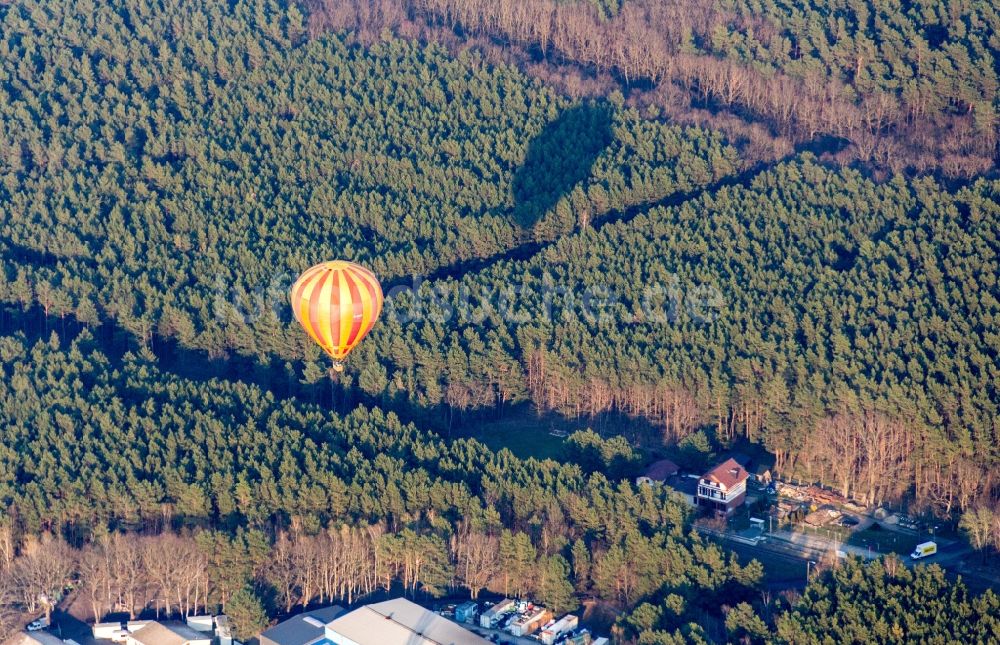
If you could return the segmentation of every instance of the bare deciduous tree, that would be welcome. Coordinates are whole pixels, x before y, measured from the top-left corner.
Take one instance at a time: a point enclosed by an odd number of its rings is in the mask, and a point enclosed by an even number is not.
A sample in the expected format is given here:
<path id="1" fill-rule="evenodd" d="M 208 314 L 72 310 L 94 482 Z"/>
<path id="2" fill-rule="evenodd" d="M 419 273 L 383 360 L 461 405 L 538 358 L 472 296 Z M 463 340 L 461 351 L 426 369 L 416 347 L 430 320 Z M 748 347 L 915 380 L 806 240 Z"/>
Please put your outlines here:
<path id="1" fill-rule="evenodd" d="M 499 572 L 499 538 L 486 532 L 470 528 L 467 523 L 462 523 L 452 538 L 451 547 L 457 562 L 456 570 L 458 582 L 469 589 L 471 598 L 476 599 L 482 589 L 487 587 Z"/>
<path id="2" fill-rule="evenodd" d="M 76 553 L 61 539 L 46 536 L 41 540 L 27 546 L 19 559 L 11 567 L 10 578 L 21 605 L 31 614 L 42 610 L 48 618 L 71 578 L 76 566 Z"/>

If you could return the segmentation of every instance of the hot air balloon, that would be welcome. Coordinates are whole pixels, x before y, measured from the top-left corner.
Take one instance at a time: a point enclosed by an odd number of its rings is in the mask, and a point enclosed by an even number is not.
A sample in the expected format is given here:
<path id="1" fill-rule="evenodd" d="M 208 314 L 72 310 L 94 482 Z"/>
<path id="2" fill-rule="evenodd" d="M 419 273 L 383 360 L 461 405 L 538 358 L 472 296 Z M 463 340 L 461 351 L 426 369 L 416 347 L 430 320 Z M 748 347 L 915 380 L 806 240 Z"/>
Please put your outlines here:
<path id="1" fill-rule="evenodd" d="M 383 296 L 380 284 L 374 274 L 370 270 L 351 262 L 336 260 L 315 265 L 301 274 L 292 287 L 290 295 L 293 314 L 308 334 L 333 360 L 333 367 L 338 372 L 343 370 L 343 360 L 372 328 L 382 310 Z"/>

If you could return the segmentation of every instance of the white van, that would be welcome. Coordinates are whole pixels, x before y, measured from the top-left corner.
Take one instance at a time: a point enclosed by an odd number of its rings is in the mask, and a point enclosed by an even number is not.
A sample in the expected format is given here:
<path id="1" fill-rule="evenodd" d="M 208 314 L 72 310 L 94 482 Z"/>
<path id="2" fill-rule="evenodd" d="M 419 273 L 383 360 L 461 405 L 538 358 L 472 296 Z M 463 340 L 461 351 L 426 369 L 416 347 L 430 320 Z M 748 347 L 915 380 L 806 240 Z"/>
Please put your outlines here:
<path id="1" fill-rule="evenodd" d="M 924 558 L 932 555 L 937 552 L 937 547 L 936 543 L 932 541 L 928 541 L 917 545 L 913 553 L 911 553 L 911 558 L 915 560 Z"/>

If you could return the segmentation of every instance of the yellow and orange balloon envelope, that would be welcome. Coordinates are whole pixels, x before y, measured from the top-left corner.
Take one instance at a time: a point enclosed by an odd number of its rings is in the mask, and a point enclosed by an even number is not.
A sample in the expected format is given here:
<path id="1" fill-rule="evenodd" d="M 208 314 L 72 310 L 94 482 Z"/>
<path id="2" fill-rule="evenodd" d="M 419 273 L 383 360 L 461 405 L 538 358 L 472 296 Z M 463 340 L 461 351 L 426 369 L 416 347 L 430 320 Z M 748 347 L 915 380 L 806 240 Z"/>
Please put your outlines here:
<path id="1" fill-rule="evenodd" d="M 369 270 L 351 262 L 337 260 L 322 263 L 312 267 L 301 274 L 292 287 L 290 297 L 294 316 L 314 341 L 333 358 L 335 369 L 341 369 L 340 363 L 366 335 L 372 328 L 382 310 L 383 296 L 380 284 L 374 274 Z"/>

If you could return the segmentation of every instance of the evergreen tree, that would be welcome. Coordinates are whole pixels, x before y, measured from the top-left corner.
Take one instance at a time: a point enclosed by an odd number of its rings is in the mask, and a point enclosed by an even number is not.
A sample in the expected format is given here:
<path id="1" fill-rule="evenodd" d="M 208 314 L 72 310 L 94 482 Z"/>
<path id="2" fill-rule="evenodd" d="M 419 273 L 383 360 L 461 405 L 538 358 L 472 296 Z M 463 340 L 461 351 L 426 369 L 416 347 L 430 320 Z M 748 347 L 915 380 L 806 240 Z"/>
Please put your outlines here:
<path id="1" fill-rule="evenodd" d="M 243 586 L 236 591 L 225 605 L 225 612 L 229 619 L 233 636 L 240 640 L 245 641 L 258 635 L 268 625 L 268 619 L 262 602 L 250 586 Z"/>

